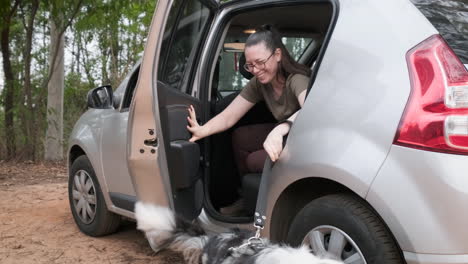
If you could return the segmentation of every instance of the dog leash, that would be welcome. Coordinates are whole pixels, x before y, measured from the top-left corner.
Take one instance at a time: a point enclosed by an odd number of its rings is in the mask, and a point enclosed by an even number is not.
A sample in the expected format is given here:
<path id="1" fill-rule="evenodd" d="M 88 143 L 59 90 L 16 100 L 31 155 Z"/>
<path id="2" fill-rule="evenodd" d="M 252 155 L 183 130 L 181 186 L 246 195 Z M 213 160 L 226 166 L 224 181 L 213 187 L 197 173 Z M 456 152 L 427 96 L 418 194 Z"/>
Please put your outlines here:
<path id="1" fill-rule="evenodd" d="M 266 201 L 267 196 L 270 179 L 271 170 L 273 163 L 270 158 L 267 158 L 265 162 L 263 170 L 261 179 L 260 186 L 257 198 L 256 209 L 254 216 L 254 222 L 253 224 L 256 229 L 256 233 L 260 236 L 260 231 L 264 228 L 266 217 L 266 207 L 267 199 Z"/>
<path id="2" fill-rule="evenodd" d="M 257 230 L 254 236 L 249 238 L 246 243 L 240 245 L 236 247 L 230 247 L 227 251 L 231 254 L 236 251 L 238 251 L 246 247 L 251 247 L 256 249 L 260 249 L 265 247 L 265 243 L 263 239 L 260 236 L 260 230 L 262 229 L 257 229 Z"/>
<path id="3" fill-rule="evenodd" d="M 238 251 L 246 247 L 263 248 L 265 247 L 265 243 L 261 236 L 261 232 L 264 228 L 266 217 L 264 212 L 266 211 L 265 209 L 266 205 L 265 201 L 267 190 L 266 190 L 269 180 L 270 173 L 272 165 L 271 159 L 267 158 L 264 166 L 260 188 L 258 195 L 257 202 L 256 211 L 254 215 L 254 221 L 253 225 L 256 230 L 255 235 L 247 240 L 247 242 L 236 247 L 231 247 L 228 249 L 229 255 L 236 251 Z"/>

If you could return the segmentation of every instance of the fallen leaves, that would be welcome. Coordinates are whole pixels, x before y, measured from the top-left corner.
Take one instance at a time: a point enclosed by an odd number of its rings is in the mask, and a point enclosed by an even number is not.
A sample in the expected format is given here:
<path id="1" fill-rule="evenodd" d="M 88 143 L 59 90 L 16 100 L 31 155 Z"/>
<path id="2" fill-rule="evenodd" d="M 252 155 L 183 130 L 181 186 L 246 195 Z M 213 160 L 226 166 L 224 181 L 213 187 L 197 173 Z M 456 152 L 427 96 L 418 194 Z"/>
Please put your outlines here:
<path id="1" fill-rule="evenodd" d="M 18 185 L 22 186 L 27 185 L 51 183 L 58 183 L 65 182 L 67 178 L 67 170 L 65 162 L 33 162 L 29 161 L 21 162 L 10 162 L 0 161 L 0 188 Z"/>

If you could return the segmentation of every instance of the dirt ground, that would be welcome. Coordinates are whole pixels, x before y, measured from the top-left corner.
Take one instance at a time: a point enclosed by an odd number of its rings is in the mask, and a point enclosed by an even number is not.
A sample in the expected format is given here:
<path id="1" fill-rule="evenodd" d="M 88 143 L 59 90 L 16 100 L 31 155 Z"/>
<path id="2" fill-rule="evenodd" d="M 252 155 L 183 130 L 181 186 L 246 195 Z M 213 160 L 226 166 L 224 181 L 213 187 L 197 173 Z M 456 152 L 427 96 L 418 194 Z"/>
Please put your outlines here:
<path id="1" fill-rule="evenodd" d="M 171 252 L 162 252 L 156 255 L 152 251 L 142 233 L 136 230 L 135 223 L 127 222 L 122 226 L 116 234 L 99 238 L 89 237 L 80 232 L 74 222 L 69 206 L 67 192 L 67 172 L 63 163 L 9 163 L 0 161 L 0 263 L 113 263 L 146 263 L 169 264 L 183 263 L 182 258 Z"/>

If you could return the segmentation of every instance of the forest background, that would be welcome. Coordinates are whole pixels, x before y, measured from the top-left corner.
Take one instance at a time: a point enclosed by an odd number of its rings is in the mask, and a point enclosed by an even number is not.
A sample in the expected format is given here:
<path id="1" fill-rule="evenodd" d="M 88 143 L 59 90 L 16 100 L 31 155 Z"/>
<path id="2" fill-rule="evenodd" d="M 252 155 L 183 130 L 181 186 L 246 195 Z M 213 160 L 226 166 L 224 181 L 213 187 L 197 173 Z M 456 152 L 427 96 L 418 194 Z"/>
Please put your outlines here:
<path id="1" fill-rule="evenodd" d="M 12 160 L 17 161 L 63 160 L 68 137 L 77 119 L 86 109 L 86 94 L 91 88 L 111 84 L 115 89 L 142 54 L 146 36 L 157 0 L 0 0 L 0 33 L 2 70 L 0 77 L 0 160 Z"/>
<path id="2" fill-rule="evenodd" d="M 98 86 L 111 84 L 114 90 L 142 55 L 147 33 L 157 1 L 152 0 L 0 0 L 0 163 L 5 160 L 22 161 L 63 160 L 68 138 L 75 122 L 86 109 L 86 95 L 89 90 Z M 411 0 L 436 27 L 468 67 L 467 35 L 468 31 L 468 0 Z M 285 44 L 287 48 L 305 44 L 299 39 Z"/>

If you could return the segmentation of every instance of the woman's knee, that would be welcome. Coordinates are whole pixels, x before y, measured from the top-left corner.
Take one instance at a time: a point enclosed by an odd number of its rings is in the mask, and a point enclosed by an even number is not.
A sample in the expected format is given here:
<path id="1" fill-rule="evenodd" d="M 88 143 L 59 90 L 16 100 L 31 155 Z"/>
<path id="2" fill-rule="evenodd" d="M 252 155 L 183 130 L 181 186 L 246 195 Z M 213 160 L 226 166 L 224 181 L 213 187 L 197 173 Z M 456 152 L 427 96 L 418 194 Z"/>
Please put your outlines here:
<path id="1" fill-rule="evenodd" d="M 262 172 L 267 155 L 266 151 L 262 149 L 249 154 L 247 157 L 246 163 L 248 171 L 254 173 Z"/>
<path id="2" fill-rule="evenodd" d="M 250 152 L 262 149 L 263 147 L 263 143 L 267 136 L 274 126 L 273 124 L 256 124 L 244 126 L 235 129 L 232 135 L 233 147 L 239 147 L 245 149 Z"/>

